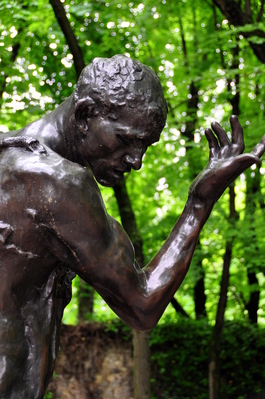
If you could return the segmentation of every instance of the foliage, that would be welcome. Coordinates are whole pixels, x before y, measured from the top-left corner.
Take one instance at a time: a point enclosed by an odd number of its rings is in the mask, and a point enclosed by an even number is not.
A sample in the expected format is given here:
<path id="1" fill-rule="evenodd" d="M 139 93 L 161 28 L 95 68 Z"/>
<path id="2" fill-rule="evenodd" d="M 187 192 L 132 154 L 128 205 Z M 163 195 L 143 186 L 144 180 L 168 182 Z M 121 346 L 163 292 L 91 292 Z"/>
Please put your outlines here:
<path id="1" fill-rule="evenodd" d="M 152 399 L 208 399 L 208 353 L 212 327 L 204 320 L 186 320 L 181 318 L 176 322 L 169 322 L 156 326 L 150 333 L 151 366 L 152 372 L 151 380 L 152 392 Z M 221 362 L 221 399 L 246 399 L 255 398 L 259 393 L 263 393 L 265 389 L 264 381 L 265 377 L 265 371 L 263 365 L 265 361 L 265 333 L 264 328 L 258 328 L 240 321 L 225 323 L 222 341 Z M 90 324 L 94 330 L 99 326 L 104 329 L 109 337 L 116 342 L 121 338 L 126 341 L 131 339 L 131 330 L 118 319 L 94 325 Z M 47 393 L 44 399 L 50 399 L 51 395 Z"/>
<path id="2" fill-rule="evenodd" d="M 244 129 L 246 149 L 251 150 L 264 133 L 265 65 L 260 62 L 244 36 L 263 30 L 264 14 L 262 10 L 259 20 L 239 27 L 231 24 L 210 1 L 176 1 L 166 0 L 138 2 L 121 0 L 106 1 L 62 0 L 69 20 L 84 55 L 85 62 L 89 63 L 95 56 L 107 57 L 120 53 L 136 58 L 152 67 L 158 75 L 162 83 L 169 108 L 167 125 L 159 143 L 151 147 L 147 152 L 142 169 L 127 176 L 127 185 L 139 228 L 143 237 L 145 261 L 149 262 L 171 230 L 185 203 L 192 177 L 207 163 L 208 155 L 207 142 L 202 131 L 214 119 L 219 120 L 227 131 L 231 130 L 228 121 L 232 109 L 231 104 L 236 95 L 240 93 L 240 120 Z M 1 129 L 17 129 L 53 109 L 72 93 L 76 80 L 72 57 L 48 0 L 29 1 L 25 0 L 0 1 L 0 85 Z M 260 169 L 254 166 L 249 173 L 241 176 L 236 183 L 236 206 L 239 216 L 232 229 L 228 221 L 229 209 L 229 198 L 226 192 L 216 205 L 201 234 L 200 247 L 195 254 L 190 271 L 177 294 L 177 299 L 191 317 L 195 319 L 194 302 L 194 287 L 201 274 L 197 267 L 197 261 L 201 258 L 204 275 L 207 317 L 210 324 L 214 322 L 219 293 L 225 243 L 228 238 L 234 236 L 226 319 L 247 322 L 247 304 L 254 289 L 260 290 L 258 322 L 263 325 L 265 321 L 264 309 L 265 295 L 264 260 L 265 250 L 264 221 L 265 168 L 263 163 Z M 117 205 L 110 189 L 101 189 L 109 213 L 118 219 Z M 78 304 L 76 282 L 74 288 L 74 297 L 66 312 L 67 322 L 75 322 Z M 192 112 L 188 109 L 192 85 L 196 88 L 199 108 Z M 101 319 L 112 315 L 98 299 L 95 310 Z M 259 190 L 247 198 L 248 185 L 260 176 Z M 168 311 L 161 323 L 166 328 L 167 321 L 179 317 L 173 314 L 169 305 Z M 224 394 L 233 393 L 232 373 L 226 382 Z M 190 141 L 185 134 L 188 124 L 194 122 L 195 127 Z M 257 16 L 263 1 L 252 2 L 253 15 Z M 263 37 L 252 34 L 251 43 L 263 45 Z M 256 273 L 257 281 L 254 286 L 249 283 L 249 271 Z M 249 213 L 247 206 L 249 200 L 255 205 Z M 204 390 L 205 376 L 199 386 Z M 175 341 L 179 333 L 172 329 Z M 179 367 L 174 367 L 175 373 L 180 372 Z M 237 46 L 240 52 L 235 56 Z"/>
<path id="3" fill-rule="evenodd" d="M 208 399 L 208 348 L 211 335 L 211 327 L 204 321 L 183 320 L 175 324 L 166 324 L 157 327 L 151 332 L 150 337 L 152 360 L 152 383 L 153 399 L 163 398 L 168 399 Z M 223 399 L 229 398 L 244 399 L 264 390 L 264 368 L 259 366 L 264 362 L 265 337 L 264 329 L 260 329 L 241 322 L 226 322 L 222 342 L 221 363 L 221 395 Z"/>
<path id="4" fill-rule="evenodd" d="M 199 101 L 193 142 L 188 142 L 196 172 L 208 162 L 207 140 L 203 136 L 203 127 L 208 126 L 212 119 L 222 120 L 223 127 L 229 131 L 228 118 L 231 112 L 230 99 L 237 93 L 233 83 L 237 73 L 240 78 L 240 119 L 245 131 L 246 148 L 250 150 L 263 134 L 265 66 L 258 61 L 244 38 L 239 33 L 238 28 L 230 26 L 217 9 L 213 15 L 213 9 L 206 1 L 202 9 L 199 2 L 147 1 L 143 3 L 119 1 L 107 2 L 98 0 L 92 3 L 81 1 L 64 2 L 67 14 L 87 64 L 95 56 L 110 56 L 116 53 L 124 53 L 152 66 L 160 77 L 169 106 L 168 122 L 160 142 L 148 150 L 141 170 L 127 177 L 127 184 L 139 228 L 143 237 L 145 258 L 147 263 L 160 247 L 183 209 L 191 180 L 190 166 L 186 157 L 187 141 L 183 134 L 188 120 L 187 107 L 191 82 L 195 82 L 198 91 Z M 2 95 L 1 127 L 18 128 L 52 109 L 71 94 L 76 80 L 72 57 L 48 0 L 7 2 L 2 0 L 0 4 L 1 9 L 0 26 L 1 91 Z M 255 207 L 255 225 L 251 222 L 251 229 L 245 213 L 245 175 L 236 184 L 236 205 L 241 217 L 235 227 L 237 234 L 233 247 L 233 261 L 226 316 L 230 319 L 246 317 L 244 303 L 249 295 L 244 248 L 248 246 L 248 259 L 255 259 L 254 268 L 260 273 L 259 281 L 261 290 L 264 283 L 263 272 L 264 244 L 262 207 Z M 198 256 L 203 258 L 207 299 L 206 304 L 209 320 L 214 321 L 225 239 L 227 234 L 232 234 L 227 223 L 228 207 L 228 198 L 225 194 L 215 208 L 201 235 L 201 249 L 195 254 L 194 265 Z M 192 267 L 178 294 L 178 298 L 190 315 L 194 316 L 193 288 L 198 276 L 197 267 Z M 109 212 L 118 217 L 117 206 L 109 189 L 102 189 Z M 238 69 L 232 68 L 233 50 L 238 43 L 240 49 Z M 255 245 L 250 245 L 253 229 L 258 240 L 258 253 Z M 228 93 L 227 88 L 228 79 L 232 81 L 233 90 Z M 264 320 L 262 308 L 259 309 L 260 321 Z M 264 194 L 265 187 L 262 179 L 260 192 Z M 260 303 L 265 302 L 262 289 Z M 243 28 L 250 30 L 253 26 Z M 73 305 L 78 306 L 76 300 Z"/>

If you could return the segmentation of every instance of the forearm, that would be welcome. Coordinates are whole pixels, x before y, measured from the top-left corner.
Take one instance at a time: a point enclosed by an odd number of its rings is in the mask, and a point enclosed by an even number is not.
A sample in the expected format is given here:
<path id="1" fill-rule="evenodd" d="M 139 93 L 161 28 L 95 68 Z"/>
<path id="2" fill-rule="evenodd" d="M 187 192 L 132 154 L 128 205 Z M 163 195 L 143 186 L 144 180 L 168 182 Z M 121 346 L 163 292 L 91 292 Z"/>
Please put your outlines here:
<path id="1" fill-rule="evenodd" d="M 163 270 L 171 270 L 176 272 L 186 266 L 186 263 L 190 262 L 196 245 L 199 234 L 203 226 L 210 214 L 214 204 L 206 204 L 196 199 L 189 199 L 181 215 L 161 249 L 149 264 L 145 268 L 148 284 L 151 283 L 154 271 L 157 276 L 160 270 L 163 275 Z"/>
<path id="2" fill-rule="evenodd" d="M 190 200 L 187 203 L 182 214 L 161 249 L 153 259 L 144 269 L 146 276 L 146 293 L 145 297 L 147 302 L 146 307 L 150 309 L 150 313 L 155 312 L 158 320 L 169 302 L 181 284 L 189 268 L 200 232 L 203 226 L 210 214 L 214 204 L 204 204 L 197 200 Z"/>
<path id="3" fill-rule="evenodd" d="M 142 270 L 135 265 L 130 265 L 126 262 L 121 265 L 121 256 L 116 257 L 117 274 L 119 272 L 119 284 L 115 289 L 115 295 L 106 292 L 106 286 L 104 286 L 104 294 L 102 290 L 101 280 L 100 282 L 101 287 L 97 287 L 113 309 L 125 322 L 136 329 L 145 330 L 149 330 L 153 328 L 163 313 L 166 307 L 182 282 L 188 270 L 196 245 L 199 234 L 212 209 L 213 205 L 207 204 L 207 206 L 197 200 L 189 200 L 187 203 L 181 216 L 161 249 L 149 264 Z M 113 281 L 113 275 L 108 277 Z M 113 260 L 113 254 L 109 257 Z M 120 251 L 124 254 L 124 250 Z"/>

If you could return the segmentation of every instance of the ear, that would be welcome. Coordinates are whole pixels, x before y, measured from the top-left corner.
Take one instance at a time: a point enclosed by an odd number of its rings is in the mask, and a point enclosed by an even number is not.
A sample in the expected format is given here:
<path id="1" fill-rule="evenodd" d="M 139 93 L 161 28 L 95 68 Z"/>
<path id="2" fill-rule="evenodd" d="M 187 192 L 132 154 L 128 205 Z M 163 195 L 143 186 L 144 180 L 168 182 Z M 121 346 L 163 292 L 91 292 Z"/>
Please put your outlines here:
<path id="1" fill-rule="evenodd" d="M 83 134 L 86 134 L 88 129 L 88 119 L 94 116 L 95 103 L 93 99 L 89 97 L 85 97 L 87 98 L 78 99 L 75 109 L 75 117 L 77 125 L 80 130 Z"/>

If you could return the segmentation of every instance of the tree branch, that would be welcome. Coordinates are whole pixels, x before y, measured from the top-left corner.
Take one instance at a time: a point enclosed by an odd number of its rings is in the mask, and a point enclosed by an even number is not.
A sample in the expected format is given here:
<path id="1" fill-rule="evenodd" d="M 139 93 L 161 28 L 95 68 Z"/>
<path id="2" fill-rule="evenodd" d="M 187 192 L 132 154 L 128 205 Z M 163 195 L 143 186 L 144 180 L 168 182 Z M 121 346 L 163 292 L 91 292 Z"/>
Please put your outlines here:
<path id="1" fill-rule="evenodd" d="M 257 17 L 256 22 L 260 22 L 263 12 L 264 8 L 264 0 L 262 0 L 261 3 L 260 9 Z"/>
<path id="2" fill-rule="evenodd" d="M 180 314 L 186 318 L 190 318 L 190 317 L 186 312 L 182 306 L 180 304 L 175 298 L 174 296 L 171 301 L 170 301 L 172 305 L 176 311 L 176 312 Z"/>
<path id="3" fill-rule="evenodd" d="M 58 0 L 48 0 L 53 8 L 54 13 L 64 35 L 70 51 L 72 53 L 77 77 L 77 80 L 82 70 L 85 66 L 83 55 L 71 26 L 62 3 Z"/>
<path id="4" fill-rule="evenodd" d="M 251 10 L 250 0 L 245 0 L 245 13 L 246 15 L 251 17 L 252 19 L 251 13 L 252 15 Z"/>
<path id="5" fill-rule="evenodd" d="M 212 0 L 214 4 L 218 7 L 231 24 L 238 27 L 253 23 L 252 15 L 242 11 L 240 4 L 233 0 Z M 258 37 L 265 40 L 265 32 L 258 28 L 249 32 L 245 31 L 241 33 L 248 41 L 253 51 L 256 56 L 261 62 L 265 64 L 265 42 L 260 44 L 254 43 L 250 40 L 254 37 Z"/>

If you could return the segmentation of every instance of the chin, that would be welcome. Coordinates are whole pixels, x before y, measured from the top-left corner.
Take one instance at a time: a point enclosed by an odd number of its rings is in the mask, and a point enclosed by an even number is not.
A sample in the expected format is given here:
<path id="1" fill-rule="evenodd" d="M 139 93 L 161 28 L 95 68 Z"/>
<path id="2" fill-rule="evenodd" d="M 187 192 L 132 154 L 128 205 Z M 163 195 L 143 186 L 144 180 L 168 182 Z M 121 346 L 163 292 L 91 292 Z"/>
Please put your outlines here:
<path id="1" fill-rule="evenodd" d="M 124 178 L 124 174 L 120 175 L 114 174 L 111 168 L 107 165 L 100 165 L 100 168 L 95 167 L 95 165 L 92 165 L 92 171 L 97 182 L 101 184 L 103 186 L 109 187 L 113 187 L 116 183 Z"/>
<path id="2" fill-rule="evenodd" d="M 103 186 L 108 187 L 112 187 L 119 181 L 123 179 L 111 179 L 111 180 L 109 179 L 107 180 L 103 178 L 98 178 L 96 175 L 95 177 L 96 179 L 98 183 L 99 183 Z"/>

